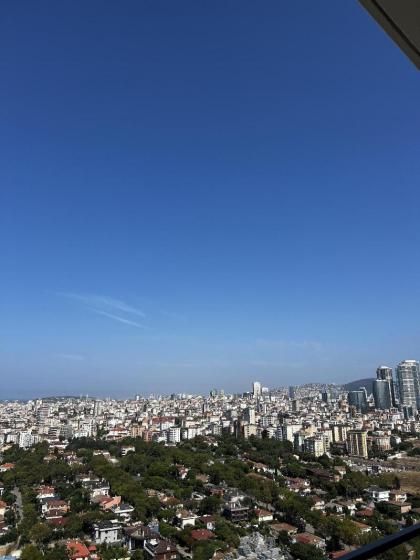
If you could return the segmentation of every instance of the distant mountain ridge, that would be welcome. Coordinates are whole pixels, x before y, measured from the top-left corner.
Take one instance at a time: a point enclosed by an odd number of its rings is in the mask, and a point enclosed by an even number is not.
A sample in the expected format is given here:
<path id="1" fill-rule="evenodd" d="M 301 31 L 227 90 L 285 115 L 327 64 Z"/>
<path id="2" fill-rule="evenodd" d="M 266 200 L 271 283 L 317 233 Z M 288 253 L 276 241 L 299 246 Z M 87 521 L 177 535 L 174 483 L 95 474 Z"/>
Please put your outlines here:
<path id="1" fill-rule="evenodd" d="M 348 391 L 358 390 L 361 386 L 366 388 L 368 394 L 372 393 L 373 391 L 373 384 L 374 378 L 366 378 L 364 379 L 356 380 L 348 383 L 344 385 L 345 390 Z"/>

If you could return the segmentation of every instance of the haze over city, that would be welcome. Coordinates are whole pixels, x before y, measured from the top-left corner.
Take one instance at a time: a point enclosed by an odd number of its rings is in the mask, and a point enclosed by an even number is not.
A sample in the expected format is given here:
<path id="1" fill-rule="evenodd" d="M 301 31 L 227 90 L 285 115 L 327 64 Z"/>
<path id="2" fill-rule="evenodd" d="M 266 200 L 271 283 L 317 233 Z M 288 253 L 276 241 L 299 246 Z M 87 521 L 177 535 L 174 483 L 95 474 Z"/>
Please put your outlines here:
<path id="1" fill-rule="evenodd" d="M 4 2 L 0 24 L 0 120 L 0 228 L 1 250 L 0 342 L 1 399 L 76 394 L 120 397 L 154 393 L 207 393 L 212 386 L 236 393 L 247 389 L 255 378 L 272 387 L 311 382 L 345 382 L 374 375 L 377 366 L 420 357 L 420 284 L 418 206 L 419 146 L 418 73 L 356 2 L 285 3 L 269 0 L 260 4 L 240 1 L 203 3 L 187 0 L 183 2 L 67 3 Z"/>

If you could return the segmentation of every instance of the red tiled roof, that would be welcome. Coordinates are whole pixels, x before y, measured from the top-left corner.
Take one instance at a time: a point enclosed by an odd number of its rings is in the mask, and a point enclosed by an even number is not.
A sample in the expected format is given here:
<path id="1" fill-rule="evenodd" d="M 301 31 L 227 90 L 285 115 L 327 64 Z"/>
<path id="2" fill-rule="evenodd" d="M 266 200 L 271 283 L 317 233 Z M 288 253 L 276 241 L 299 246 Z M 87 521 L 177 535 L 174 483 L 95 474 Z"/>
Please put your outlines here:
<path id="1" fill-rule="evenodd" d="M 297 532 L 297 527 L 294 526 L 290 524 L 282 522 L 281 522 L 270 525 L 276 530 L 280 531 L 293 532 Z"/>
<path id="2" fill-rule="evenodd" d="M 321 542 L 322 540 L 321 538 L 309 533 L 302 533 L 295 535 L 294 539 L 300 543 L 305 544 L 313 544 Z"/>
<path id="3" fill-rule="evenodd" d="M 192 531 L 191 532 L 191 536 L 194 540 L 199 541 L 209 540 L 210 539 L 215 537 L 214 533 L 211 531 L 207 529 L 197 529 Z"/>
<path id="4" fill-rule="evenodd" d="M 70 553 L 70 558 L 73 560 L 73 559 L 84 558 L 89 558 L 90 554 L 89 549 L 82 543 L 78 541 L 69 541 L 67 544 L 67 549 Z"/>

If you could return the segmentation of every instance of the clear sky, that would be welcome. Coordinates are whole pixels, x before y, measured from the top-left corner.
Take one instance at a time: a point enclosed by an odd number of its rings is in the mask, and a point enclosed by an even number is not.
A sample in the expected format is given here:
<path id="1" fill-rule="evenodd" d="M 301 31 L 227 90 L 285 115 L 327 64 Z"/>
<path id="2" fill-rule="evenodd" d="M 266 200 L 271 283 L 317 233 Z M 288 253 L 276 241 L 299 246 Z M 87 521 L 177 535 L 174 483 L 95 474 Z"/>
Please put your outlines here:
<path id="1" fill-rule="evenodd" d="M 213 386 L 236 392 L 248 389 L 253 378 L 271 387 L 318 380 L 340 382 L 373 375 L 378 364 L 420 357 L 419 179 L 420 167 L 419 73 L 355 0 L 307 2 L 228 0 L 23 1 L 5 0 L 0 10 L 0 399 L 58 394 L 132 395 L 136 393 L 206 392 Z"/>

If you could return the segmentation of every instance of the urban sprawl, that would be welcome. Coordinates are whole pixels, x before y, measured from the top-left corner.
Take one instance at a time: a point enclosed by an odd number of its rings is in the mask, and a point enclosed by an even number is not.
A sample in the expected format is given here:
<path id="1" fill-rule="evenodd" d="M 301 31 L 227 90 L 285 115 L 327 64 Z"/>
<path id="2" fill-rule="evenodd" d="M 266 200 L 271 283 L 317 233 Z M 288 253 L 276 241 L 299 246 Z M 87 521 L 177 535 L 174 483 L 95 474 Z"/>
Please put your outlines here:
<path id="1" fill-rule="evenodd" d="M 232 395 L 216 388 L 207 396 L 181 394 L 141 397 L 126 400 L 66 397 L 0 402 L 0 559 L 43 560 L 177 560 L 182 558 L 205 559 L 317 560 L 338 558 L 356 548 L 420 521 L 420 362 L 406 359 L 394 368 L 379 366 L 374 377 L 346 385 L 310 384 L 269 389 L 256 380 L 248 392 Z M 391 559 L 420 557 L 420 540 L 415 539 L 382 555 Z"/>

